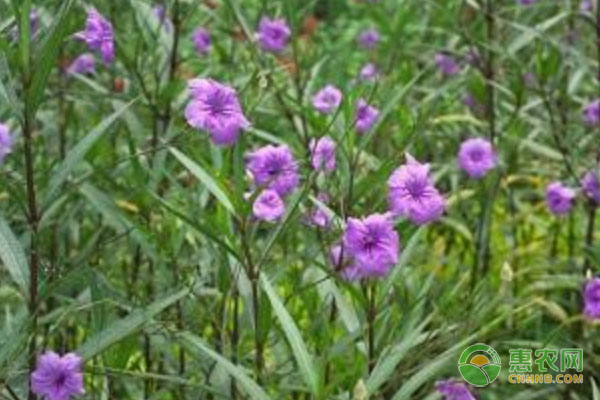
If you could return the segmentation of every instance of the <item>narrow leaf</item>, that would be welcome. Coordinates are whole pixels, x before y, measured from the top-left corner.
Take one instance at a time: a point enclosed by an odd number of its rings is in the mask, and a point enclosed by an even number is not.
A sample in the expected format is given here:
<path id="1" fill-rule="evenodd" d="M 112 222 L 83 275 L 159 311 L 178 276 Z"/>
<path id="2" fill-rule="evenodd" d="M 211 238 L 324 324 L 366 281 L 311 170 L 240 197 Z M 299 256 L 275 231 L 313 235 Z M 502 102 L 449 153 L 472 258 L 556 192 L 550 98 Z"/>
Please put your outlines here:
<path id="1" fill-rule="evenodd" d="M 106 118 L 97 125 L 74 147 L 69 151 L 64 160 L 50 180 L 48 191 L 46 195 L 46 201 L 50 201 L 52 197 L 55 193 L 65 181 L 74 168 L 81 162 L 87 153 L 97 141 L 120 116 L 136 101 L 134 100 L 119 108 L 112 114 Z"/>
<path id="2" fill-rule="evenodd" d="M 85 343 L 78 348 L 76 352 L 85 360 L 87 360 L 99 354 L 115 343 L 134 333 L 140 329 L 149 321 L 165 309 L 184 297 L 189 293 L 189 289 L 185 288 L 152 303 L 145 308 L 133 311 L 128 316 L 113 323 L 107 328 L 88 339 Z"/>
<path id="3" fill-rule="evenodd" d="M 306 345 L 302 338 L 298 328 L 266 276 L 262 273 L 261 278 L 261 283 L 270 301 L 276 315 L 285 334 L 287 340 L 291 348 L 303 378 L 313 394 L 318 397 L 320 390 L 319 377 L 317 373 L 317 369 L 313 362 L 312 358 L 309 353 Z"/>
<path id="4" fill-rule="evenodd" d="M 183 332 L 178 337 L 181 342 L 192 352 L 196 353 L 200 352 L 216 361 L 229 374 L 235 379 L 236 379 L 245 392 L 249 395 L 251 399 L 258 400 L 270 400 L 270 398 L 264 390 L 240 368 L 213 350 L 199 337 L 189 332 Z"/>
<path id="5" fill-rule="evenodd" d="M 9 274 L 13 280 L 19 287 L 21 293 L 26 294 L 29 289 L 29 273 L 28 266 L 25 254 L 17 238 L 14 234 L 5 220 L 0 216 L 0 258 L 8 271 Z"/>
<path id="6" fill-rule="evenodd" d="M 187 156 L 176 149 L 171 147 L 169 150 L 194 176 L 204 184 L 209 192 L 213 194 L 218 201 L 231 213 L 235 213 L 234 207 L 226 193 L 219 185 L 215 179 L 211 177 L 207 171 Z"/>

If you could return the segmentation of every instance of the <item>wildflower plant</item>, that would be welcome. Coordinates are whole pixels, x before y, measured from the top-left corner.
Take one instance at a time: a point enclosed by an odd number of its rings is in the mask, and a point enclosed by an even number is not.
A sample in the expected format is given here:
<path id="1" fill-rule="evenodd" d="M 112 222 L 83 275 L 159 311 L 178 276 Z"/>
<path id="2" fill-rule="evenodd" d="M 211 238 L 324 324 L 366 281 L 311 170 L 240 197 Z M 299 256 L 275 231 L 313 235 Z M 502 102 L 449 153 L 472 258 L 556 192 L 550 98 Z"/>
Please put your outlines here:
<path id="1" fill-rule="evenodd" d="M 599 15 L 597 2 L 357 0 L 348 1 L 252 0 L 85 0 L 0 0 L 0 398 L 15 400 L 124 399 L 451 399 L 507 398 L 596 399 L 600 316 L 600 246 L 596 216 L 600 199 Z M 456 363 L 462 350 L 475 343 L 488 343 L 505 362 L 513 348 L 527 342 L 583 351 L 585 381 L 580 385 L 509 385 L 502 372 L 487 388 L 475 388 L 462 379 Z"/>

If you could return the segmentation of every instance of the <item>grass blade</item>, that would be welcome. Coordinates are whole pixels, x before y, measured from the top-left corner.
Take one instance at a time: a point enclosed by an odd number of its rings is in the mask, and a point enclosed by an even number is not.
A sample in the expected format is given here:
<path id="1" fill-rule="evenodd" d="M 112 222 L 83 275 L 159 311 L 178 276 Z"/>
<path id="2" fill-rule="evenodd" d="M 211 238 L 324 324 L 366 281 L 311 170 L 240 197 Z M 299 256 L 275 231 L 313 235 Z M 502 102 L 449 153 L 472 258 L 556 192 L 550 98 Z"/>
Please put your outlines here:
<path id="1" fill-rule="evenodd" d="M 270 301 L 276 315 L 285 334 L 287 340 L 291 348 L 299 368 L 304 379 L 313 394 L 318 397 L 320 392 L 320 381 L 317 369 L 309 353 L 306 345 L 294 321 L 288 312 L 274 289 L 264 273 L 261 276 L 261 284 Z"/>
<path id="2" fill-rule="evenodd" d="M 9 274 L 24 295 L 29 292 L 29 273 L 27 261 L 23 248 L 5 220 L 0 216 L 0 258 L 8 271 Z"/>
<path id="3" fill-rule="evenodd" d="M 233 378 L 237 380 L 240 385 L 252 400 L 270 400 L 270 398 L 264 390 L 240 368 L 213 350 L 199 337 L 188 332 L 183 332 L 178 337 L 181 342 L 191 351 L 195 353 L 199 352 L 211 358 L 224 368 Z"/>
<path id="4" fill-rule="evenodd" d="M 208 172 L 198 164 L 181 152 L 176 149 L 171 147 L 169 150 L 194 176 L 204 184 L 209 192 L 213 194 L 218 201 L 231 213 L 235 214 L 234 206 L 225 192 L 214 178 L 212 178 Z"/>
<path id="5" fill-rule="evenodd" d="M 140 329 L 150 320 L 165 309 L 184 297 L 189 293 L 189 289 L 185 288 L 178 291 L 152 303 L 145 308 L 133 311 L 128 316 L 113 323 L 108 327 L 90 338 L 82 345 L 76 351 L 85 361 L 99 354 L 115 343 L 134 333 Z"/>
<path id="6" fill-rule="evenodd" d="M 136 101 L 134 100 L 124 105 L 102 121 L 97 125 L 74 147 L 70 150 L 61 164 L 51 178 L 46 196 L 46 202 L 50 201 L 55 193 L 66 180 L 72 171 L 83 159 L 87 153 L 97 141 L 120 116 Z"/>

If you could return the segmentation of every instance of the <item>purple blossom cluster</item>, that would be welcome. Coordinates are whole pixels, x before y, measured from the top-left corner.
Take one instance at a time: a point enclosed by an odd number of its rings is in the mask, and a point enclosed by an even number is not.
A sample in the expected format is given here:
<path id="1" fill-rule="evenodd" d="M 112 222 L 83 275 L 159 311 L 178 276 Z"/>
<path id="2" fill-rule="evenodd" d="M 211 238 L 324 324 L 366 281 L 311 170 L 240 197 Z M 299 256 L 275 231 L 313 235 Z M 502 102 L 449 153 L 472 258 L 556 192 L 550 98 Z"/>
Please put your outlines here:
<path id="1" fill-rule="evenodd" d="M 449 55 L 444 53 L 439 52 L 434 55 L 434 62 L 437 68 L 441 73 L 443 75 L 448 76 L 452 76 L 456 75 L 460 73 L 460 67 L 453 57 Z"/>
<path id="2" fill-rule="evenodd" d="M 112 24 L 105 18 L 93 7 L 88 9 L 88 14 L 84 30 L 75 35 L 76 38 L 85 42 L 91 50 L 98 51 L 100 54 L 103 61 L 107 64 L 109 64 L 113 62 L 115 55 L 114 34 Z"/>
<path id="3" fill-rule="evenodd" d="M 342 92 L 336 87 L 332 85 L 327 85 L 319 91 L 314 95 L 312 99 L 312 103 L 314 108 L 321 113 L 325 114 L 329 114 L 335 111 L 339 106 L 342 100 Z"/>
<path id="4" fill-rule="evenodd" d="M 13 144 L 13 138 L 9 129 L 8 125 L 0 123 L 0 163 L 4 161 L 5 157 L 12 152 Z"/>
<path id="5" fill-rule="evenodd" d="M 298 185 L 300 181 L 297 162 L 288 146 L 284 145 L 276 146 L 268 145 L 258 149 L 246 156 L 246 167 L 252 176 L 254 183 L 258 189 L 262 191 L 254 203 L 253 210 L 255 217 L 263 220 L 272 221 L 279 219 L 285 213 L 285 206 L 283 202 L 284 197 L 291 193 Z"/>
<path id="6" fill-rule="evenodd" d="M 336 167 L 336 143 L 330 136 L 324 136 L 317 140 L 313 139 L 311 140 L 309 145 L 311 156 L 311 164 L 315 170 L 333 171 Z"/>
<path id="7" fill-rule="evenodd" d="M 198 27 L 194 32 L 192 38 L 193 43 L 194 47 L 198 54 L 202 55 L 206 55 L 210 52 L 211 44 L 211 39 L 210 32 L 206 29 L 202 27 Z"/>
<path id="8" fill-rule="evenodd" d="M 400 247 L 400 243 L 398 235 L 394 228 L 393 217 L 389 214 L 373 214 L 363 219 L 352 218 L 348 219 L 341 243 L 333 248 L 331 252 L 331 259 L 334 267 L 339 268 L 343 277 L 349 280 L 358 280 L 368 278 L 384 277 L 388 274 L 391 268 L 397 264 Z"/>
<path id="9" fill-rule="evenodd" d="M 83 53 L 76 58 L 69 66 L 67 69 L 67 74 L 72 75 L 78 74 L 87 75 L 95 73 L 95 59 L 93 54 L 89 53 Z"/>
<path id="10" fill-rule="evenodd" d="M 465 171 L 471 179 L 479 179 L 484 177 L 487 173 L 489 171 L 495 167 L 497 163 L 497 156 L 490 142 L 482 138 L 473 138 L 465 140 L 461 145 L 458 154 L 458 163 L 461 169 Z"/>
<path id="11" fill-rule="evenodd" d="M 269 52 L 278 53 L 282 52 L 288 44 L 291 36 L 291 30 L 284 19 L 271 19 L 267 17 L 263 17 L 260 21 L 258 31 L 258 40 L 262 49 Z"/>
<path id="12" fill-rule="evenodd" d="M 584 309 L 583 311 L 586 316 L 591 319 L 600 319 L 600 278 L 597 277 L 590 280 L 585 286 L 583 293 L 584 305 Z"/>
<path id="13" fill-rule="evenodd" d="M 250 128 L 250 123 L 246 118 L 243 112 L 235 89 L 211 79 L 192 79 L 187 86 L 191 99 L 185 109 L 185 118 L 190 126 L 208 132 L 214 144 L 221 146 L 229 146 L 236 142 L 240 130 Z"/>
<path id="14" fill-rule="evenodd" d="M 454 380 L 445 380 L 436 382 L 436 391 L 443 396 L 445 400 L 476 400 L 472 393 L 470 392 L 468 388 L 464 383 Z"/>
<path id="15" fill-rule="evenodd" d="M 31 387 L 33 392 L 43 397 L 47 400 L 67 400 L 74 396 L 80 395 L 84 393 L 82 368 L 82 359 L 77 355 L 73 353 L 68 353 L 62 356 L 51 351 L 47 351 L 38 358 L 37 364 L 36 368 L 31 375 Z"/>
<path id="16" fill-rule="evenodd" d="M 440 194 L 429 174 L 430 167 L 429 164 L 422 164 L 415 159 L 410 154 L 406 154 L 406 158 L 407 162 L 393 172 L 388 181 L 388 202 L 391 212 L 397 215 L 408 219 L 419 226 L 436 220 L 441 217 L 445 210 L 446 206 L 444 197 Z"/>
<path id="17" fill-rule="evenodd" d="M 362 48 L 370 50 L 375 48 L 379 42 L 380 42 L 381 38 L 378 31 L 374 28 L 368 28 L 360 33 L 357 39 L 358 43 Z"/>
<path id="18" fill-rule="evenodd" d="M 565 186 L 560 182 L 553 182 L 547 186 L 546 193 L 546 198 L 548 206 L 551 212 L 557 215 L 563 215 L 568 213 L 572 209 L 575 196 L 575 191 L 572 189 Z"/>

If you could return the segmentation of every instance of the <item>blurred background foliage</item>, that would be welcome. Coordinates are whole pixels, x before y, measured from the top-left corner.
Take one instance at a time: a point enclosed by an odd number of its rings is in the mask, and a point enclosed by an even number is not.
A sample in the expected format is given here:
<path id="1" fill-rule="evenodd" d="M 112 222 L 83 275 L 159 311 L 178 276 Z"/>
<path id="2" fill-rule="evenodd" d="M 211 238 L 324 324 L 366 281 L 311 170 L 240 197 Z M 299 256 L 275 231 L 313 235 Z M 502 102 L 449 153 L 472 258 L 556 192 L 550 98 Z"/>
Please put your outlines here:
<path id="1" fill-rule="evenodd" d="M 593 14 L 580 11 L 577 1 L 540 1 L 527 7 L 515 1 L 494 2 L 491 32 L 485 6 L 474 0 L 415 1 L 293 0 L 171 0 L 163 3 L 176 29 L 164 30 L 147 1 L 0 0 L 0 118 L 16 133 L 15 146 L 2 165 L 0 184 L 0 253 L 5 268 L 0 270 L 0 389 L 26 399 L 29 360 L 44 349 L 78 352 L 85 360 L 86 399 L 310 399 L 436 399 L 434 381 L 459 376 L 455 363 L 465 346 L 479 341 L 493 346 L 506 361 L 501 376 L 492 386 L 475 391 L 481 399 L 593 399 L 592 380 L 600 374 L 598 327 L 581 316 L 581 289 L 587 274 L 598 274 L 600 247 L 595 241 L 594 209 L 581 199 L 568 217 L 554 217 L 544 206 L 544 190 L 548 182 L 559 179 L 576 188 L 580 174 L 597 166 L 600 132 L 582 121 L 582 107 L 599 95 L 597 33 Z M 396 225 L 403 245 L 400 261 L 388 277 L 372 285 L 345 282 L 332 271 L 327 251 L 339 238 L 345 218 L 387 211 L 386 179 L 404 160 L 405 151 L 432 165 L 436 183 L 449 201 L 443 220 L 418 228 L 403 220 Z M 267 143 L 287 143 L 301 164 L 302 186 L 289 198 L 286 216 L 278 225 L 252 221 L 246 193 L 252 189 L 244 168 L 244 154 Z M 252 126 L 232 148 L 219 148 L 184 122 L 187 79 L 210 76 L 235 87 Z M 582 385 L 508 385 L 508 348 L 578 347 L 584 349 L 585 379 Z M 117 58 L 109 67 L 98 61 L 95 75 L 68 76 L 63 70 L 86 46 L 72 37 L 85 25 L 85 8 L 93 5 L 114 24 Z M 466 137 L 489 136 L 492 114 L 500 165 L 482 181 L 470 181 L 456 166 L 457 147 Z M 259 51 L 253 34 L 262 15 L 285 17 L 293 30 L 292 44 L 277 57 Z M 327 132 L 338 140 L 338 170 L 326 176 L 311 174 L 304 140 Z M 341 111 L 332 119 L 318 115 L 309 107 L 312 94 L 330 82 L 345 93 Z M 383 111 L 373 132 L 361 138 L 350 131 L 356 99 L 366 97 Z M 304 221 L 320 190 L 330 194 L 329 210 L 336 216 L 331 230 L 319 230 Z M 30 6 L 39 13 L 39 28 L 25 47 L 17 23 Z M 209 28 L 213 43 L 209 56 L 195 53 L 190 33 L 199 25 Z M 451 54 L 461 65 L 461 74 L 445 78 L 434 66 L 436 52 Z M 38 218 L 31 219 L 24 127 L 31 129 L 32 181 Z M 364 51 L 356 43 L 358 33 L 375 26 L 383 38 L 375 50 Z M 380 67 L 380 78 L 370 83 L 357 80 L 359 70 L 369 61 Z M 37 300 L 31 304 L 30 254 L 38 254 Z M 368 354 L 368 327 L 374 328 L 374 353 Z M 260 267 L 260 276 L 246 269 L 249 258 Z M 469 92 L 477 106 L 468 108 L 463 99 Z M 262 367 L 257 368 L 257 351 L 263 354 Z"/>

